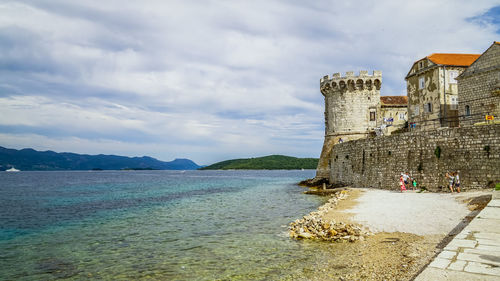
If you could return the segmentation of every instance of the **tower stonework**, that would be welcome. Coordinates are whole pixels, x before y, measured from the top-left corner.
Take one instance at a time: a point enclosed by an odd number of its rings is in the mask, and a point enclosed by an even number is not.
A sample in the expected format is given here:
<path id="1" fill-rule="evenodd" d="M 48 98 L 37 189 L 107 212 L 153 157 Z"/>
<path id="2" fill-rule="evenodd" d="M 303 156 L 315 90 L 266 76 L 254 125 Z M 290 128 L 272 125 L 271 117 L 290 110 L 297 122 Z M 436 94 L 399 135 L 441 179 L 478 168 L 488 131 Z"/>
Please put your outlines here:
<path id="1" fill-rule="evenodd" d="M 320 81 L 320 89 L 325 99 L 325 138 L 321 154 L 317 168 L 315 180 L 324 180 L 329 178 L 330 170 L 329 162 L 331 153 L 334 146 L 339 143 L 357 139 L 365 138 L 372 134 L 378 123 L 380 108 L 380 89 L 382 82 L 382 75 L 381 71 L 373 71 L 373 75 L 369 75 L 367 71 L 360 71 L 359 75 L 355 77 L 354 72 L 346 72 L 344 77 L 339 73 L 335 73 L 332 77 L 324 76 Z"/>

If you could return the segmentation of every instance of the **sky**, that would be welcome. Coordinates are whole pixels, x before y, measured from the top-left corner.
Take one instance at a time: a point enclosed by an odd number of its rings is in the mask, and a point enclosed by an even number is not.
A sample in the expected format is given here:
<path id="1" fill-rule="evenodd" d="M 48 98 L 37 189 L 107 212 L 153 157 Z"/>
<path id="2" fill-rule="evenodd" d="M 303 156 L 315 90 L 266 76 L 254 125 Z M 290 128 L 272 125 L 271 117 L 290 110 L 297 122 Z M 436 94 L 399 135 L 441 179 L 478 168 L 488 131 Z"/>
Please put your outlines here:
<path id="1" fill-rule="evenodd" d="M 319 157 L 324 137 L 324 100 L 319 90 L 319 78 L 339 72 L 366 70 L 382 70 L 383 76 L 381 95 L 406 95 L 405 77 L 413 62 L 433 53 L 482 53 L 495 41 L 500 41 L 500 1 L 440 0 L 401 1 L 397 0 L 362 1 L 232 0 L 203 1 L 185 0 L 138 1 L 88 0 L 70 1 L 62 0 L 12 1 L 0 0 L 0 146 L 18 149 L 29 147 L 34 149 L 91 154 L 112 154 L 128 156 L 151 156 L 164 161 L 170 161 L 176 158 L 188 158 L 202 165 L 224 160 L 279 154 L 301 157 Z"/>

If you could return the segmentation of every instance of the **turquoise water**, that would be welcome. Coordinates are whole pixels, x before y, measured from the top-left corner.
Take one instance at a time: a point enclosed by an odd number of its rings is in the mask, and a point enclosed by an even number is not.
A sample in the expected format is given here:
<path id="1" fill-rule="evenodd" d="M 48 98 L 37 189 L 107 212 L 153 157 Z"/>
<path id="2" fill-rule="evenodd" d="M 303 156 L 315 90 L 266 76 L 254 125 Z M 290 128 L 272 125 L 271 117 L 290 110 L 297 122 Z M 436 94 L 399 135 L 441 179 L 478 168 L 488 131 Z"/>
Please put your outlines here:
<path id="1" fill-rule="evenodd" d="M 273 280 L 302 278 L 304 273 L 314 271 L 318 261 L 335 249 L 324 244 L 290 240 L 287 235 L 287 224 L 315 209 L 325 201 L 319 197 L 302 195 L 303 189 L 295 184 L 299 181 L 314 176 L 314 171 L 148 171 L 40 172 L 0 173 L 0 280 L 111 280 L 153 279 L 162 280 Z"/>

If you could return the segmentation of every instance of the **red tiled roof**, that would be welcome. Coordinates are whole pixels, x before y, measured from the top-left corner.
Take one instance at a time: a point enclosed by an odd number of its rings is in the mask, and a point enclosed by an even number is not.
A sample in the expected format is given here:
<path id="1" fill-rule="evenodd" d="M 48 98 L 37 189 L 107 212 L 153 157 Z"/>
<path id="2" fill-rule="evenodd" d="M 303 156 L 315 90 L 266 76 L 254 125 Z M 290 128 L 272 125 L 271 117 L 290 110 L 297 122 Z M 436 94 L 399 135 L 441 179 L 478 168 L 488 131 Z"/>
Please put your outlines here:
<path id="1" fill-rule="evenodd" d="M 460 54 L 440 53 L 435 53 L 426 57 L 434 63 L 442 65 L 465 66 L 469 66 L 481 55 L 479 54 Z"/>
<path id="2" fill-rule="evenodd" d="M 500 45 L 500 42 L 496 41 L 494 41 L 494 43 Z"/>
<path id="3" fill-rule="evenodd" d="M 407 105 L 408 101 L 408 100 L 407 96 L 381 96 L 380 99 L 382 105 Z"/>

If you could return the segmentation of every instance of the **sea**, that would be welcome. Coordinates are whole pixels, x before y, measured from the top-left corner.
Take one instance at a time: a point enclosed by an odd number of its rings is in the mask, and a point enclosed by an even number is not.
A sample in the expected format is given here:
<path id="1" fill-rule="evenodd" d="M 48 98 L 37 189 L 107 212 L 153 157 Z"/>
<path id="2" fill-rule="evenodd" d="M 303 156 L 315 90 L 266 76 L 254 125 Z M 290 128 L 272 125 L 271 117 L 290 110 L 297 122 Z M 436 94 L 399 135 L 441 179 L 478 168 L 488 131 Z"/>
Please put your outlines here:
<path id="1" fill-rule="evenodd" d="M 287 232 L 289 223 L 309 213 L 325 202 L 327 198 L 303 194 L 304 188 L 298 186 L 297 182 L 314 176 L 314 170 L 277 170 L 237 171 L 100 171 L 0 172 L 0 280 L 307 280 L 322 268 L 322 262 L 333 258 L 341 249 L 331 243 L 290 239 Z"/>

